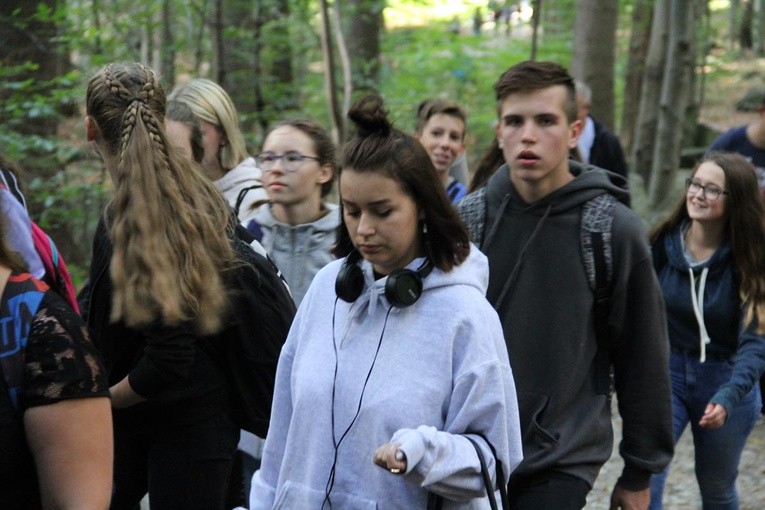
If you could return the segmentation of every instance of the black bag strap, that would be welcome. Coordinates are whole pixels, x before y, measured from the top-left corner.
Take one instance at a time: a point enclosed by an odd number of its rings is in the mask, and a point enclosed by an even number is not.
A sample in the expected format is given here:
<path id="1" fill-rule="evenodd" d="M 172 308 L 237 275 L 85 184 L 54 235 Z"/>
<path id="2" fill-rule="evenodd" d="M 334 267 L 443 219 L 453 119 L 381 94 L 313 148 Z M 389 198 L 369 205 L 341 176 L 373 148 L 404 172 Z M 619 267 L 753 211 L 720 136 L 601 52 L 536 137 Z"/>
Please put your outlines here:
<path id="1" fill-rule="evenodd" d="M 245 197 L 249 191 L 257 189 L 263 188 L 263 186 L 259 184 L 247 187 L 240 190 L 237 196 L 235 203 L 234 209 L 234 213 L 237 218 L 239 217 L 240 210 Z"/>
<path id="2" fill-rule="evenodd" d="M 464 437 L 469 440 L 474 447 L 481 467 L 481 473 L 490 506 L 492 510 L 499 510 L 497 503 L 493 486 L 486 461 L 482 451 L 477 441 L 466 434 Z M 509 510 L 509 502 L 507 492 L 507 488 L 504 482 L 504 475 L 502 466 L 491 443 L 481 434 L 475 434 L 482 438 L 492 451 L 495 458 L 496 472 L 496 482 L 499 488 L 502 506 L 502 510 Z M 443 497 L 432 492 L 428 494 L 427 510 L 441 510 L 443 506 Z"/>

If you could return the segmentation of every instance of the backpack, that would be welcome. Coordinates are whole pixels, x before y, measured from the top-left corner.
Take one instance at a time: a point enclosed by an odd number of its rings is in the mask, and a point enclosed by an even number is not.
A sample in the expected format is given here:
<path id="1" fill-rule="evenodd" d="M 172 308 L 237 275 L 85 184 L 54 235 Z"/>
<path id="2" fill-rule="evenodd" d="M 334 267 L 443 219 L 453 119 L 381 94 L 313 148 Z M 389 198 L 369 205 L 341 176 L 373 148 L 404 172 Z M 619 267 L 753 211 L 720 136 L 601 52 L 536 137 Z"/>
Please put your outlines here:
<path id="1" fill-rule="evenodd" d="M 611 231 L 617 198 L 609 194 L 602 194 L 587 201 L 582 208 L 580 215 L 580 245 L 582 257 L 590 288 L 594 295 L 594 324 L 598 348 L 595 358 L 596 367 L 596 389 L 599 394 L 611 395 L 613 388 L 613 377 L 609 354 L 610 338 L 608 327 L 609 302 L 613 280 L 613 262 L 611 238 Z M 472 243 L 480 247 L 484 239 L 487 209 L 486 186 L 460 200 L 458 205 L 459 213 L 468 229 Z"/>
<path id="2" fill-rule="evenodd" d="M 54 242 L 46 232 L 33 221 L 30 220 L 34 246 L 43 264 L 45 270 L 45 274 L 42 279 L 46 283 L 55 291 L 74 309 L 76 313 L 80 314 L 80 310 L 76 294 L 72 280 L 66 264 L 63 258 L 60 254 Z"/>
<path id="3" fill-rule="evenodd" d="M 268 430 L 278 359 L 296 311 L 294 302 L 275 265 L 267 258 L 256 252 L 243 239 L 236 238 L 231 241 L 239 264 L 229 272 L 227 281 L 232 289 L 232 307 L 229 325 L 224 332 L 225 341 L 217 343 L 220 359 L 228 380 L 233 406 L 235 421 L 238 427 L 264 439 Z"/>
<path id="4" fill-rule="evenodd" d="M 80 311 L 71 277 L 65 262 L 52 239 L 40 226 L 30 219 L 30 223 L 34 248 L 42 262 L 45 273 L 42 278 L 45 283 L 62 297 L 79 315 Z M 15 174 L 12 170 L 5 168 L 0 168 L 0 185 L 10 191 L 12 195 L 23 206 L 25 213 L 27 209 L 26 200 Z"/>
<path id="5" fill-rule="evenodd" d="M 7 282 L 0 303 L 0 317 L 7 321 L 0 330 L 0 371 L 3 377 L 0 381 L 4 386 L 4 392 L 9 398 L 14 409 L 19 413 L 21 405 L 22 388 L 25 370 L 25 350 L 33 320 L 48 289 L 47 285 L 27 273 L 12 273 Z"/>

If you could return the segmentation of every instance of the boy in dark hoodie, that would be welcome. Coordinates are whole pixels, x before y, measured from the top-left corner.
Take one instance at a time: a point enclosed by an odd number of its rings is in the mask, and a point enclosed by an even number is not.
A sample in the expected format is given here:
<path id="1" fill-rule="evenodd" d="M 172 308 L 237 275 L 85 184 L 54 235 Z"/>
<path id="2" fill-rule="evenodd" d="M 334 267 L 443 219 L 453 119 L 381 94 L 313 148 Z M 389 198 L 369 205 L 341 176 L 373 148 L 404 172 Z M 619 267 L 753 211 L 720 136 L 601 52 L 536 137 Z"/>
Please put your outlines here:
<path id="1" fill-rule="evenodd" d="M 622 200 L 626 194 L 617 175 L 569 160 L 569 150 L 575 147 L 582 127 L 577 115 L 574 81 L 565 69 L 551 62 L 523 62 L 508 69 L 495 84 L 499 121 L 495 132 L 506 163 L 489 180 L 485 192 L 486 212 L 479 246 L 489 259 L 490 278 L 487 296 L 500 315 L 518 391 L 524 459 L 511 476 L 508 491 L 513 509 L 581 509 L 602 465 L 610 458 L 613 440 L 610 395 L 598 389 L 598 349 L 593 292 L 589 285 L 581 251 L 580 226 L 582 208 L 589 200 L 606 193 Z M 620 452 L 626 465 L 612 493 L 612 508 L 646 509 L 650 498 L 650 475 L 661 471 L 672 458 L 673 446 L 665 312 L 646 237 L 638 217 L 622 203 L 615 203 L 610 234 L 612 275 L 607 318 L 596 319 L 607 321 L 608 355 L 612 363 L 619 410 L 624 422 Z M 467 221 L 467 212 L 464 206 L 460 210 Z"/>

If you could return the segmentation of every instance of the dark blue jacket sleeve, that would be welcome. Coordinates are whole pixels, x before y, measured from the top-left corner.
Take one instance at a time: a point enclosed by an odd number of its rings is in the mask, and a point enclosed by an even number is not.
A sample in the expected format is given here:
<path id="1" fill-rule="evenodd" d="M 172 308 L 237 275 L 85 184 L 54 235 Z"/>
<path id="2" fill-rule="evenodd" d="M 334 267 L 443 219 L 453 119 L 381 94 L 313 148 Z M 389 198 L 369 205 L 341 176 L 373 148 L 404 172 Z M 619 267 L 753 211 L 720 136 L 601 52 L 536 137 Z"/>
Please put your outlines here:
<path id="1" fill-rule="evenodd" d="M 728 413 L 750 392 L 765 370 L 765 336 L 759 335 L 754 331 L 754 327 L 750 326 L 740 334 L 739 343 L 736 359 L 730 381 L 722 386 L 712 398 L 710 402 L 722 405 Z"/>

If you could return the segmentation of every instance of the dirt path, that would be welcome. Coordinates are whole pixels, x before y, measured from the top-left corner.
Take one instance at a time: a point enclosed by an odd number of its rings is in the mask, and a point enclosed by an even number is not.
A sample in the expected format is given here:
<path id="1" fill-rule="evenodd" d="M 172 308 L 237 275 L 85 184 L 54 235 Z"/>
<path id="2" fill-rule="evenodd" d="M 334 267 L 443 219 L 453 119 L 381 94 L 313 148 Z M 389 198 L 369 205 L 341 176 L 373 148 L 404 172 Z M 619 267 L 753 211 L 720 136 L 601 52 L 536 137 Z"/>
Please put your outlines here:
<path id="1" fill-rule="evenodd" d="M 761 418 L 749 438 L 741 460 L 738 486 L 741 510 L 762 510 L 765 506 L 765 419 Z M 694 474 L 694 460 L 691 433 L 687 429 L 677 446 L 665 488 L 664 505 L 665 510 L 688 510 L 701 508 L 700 496 Z M 623 463 L 618 454 L 618 443 L 621 437 L 621 418 L 615 417 L 614 421 L 615 439 L 613 456 L 602 470 L 594 488 L 588 498 L 587 510 L 608 509 L 611 490 L 622 470 Z"/>

